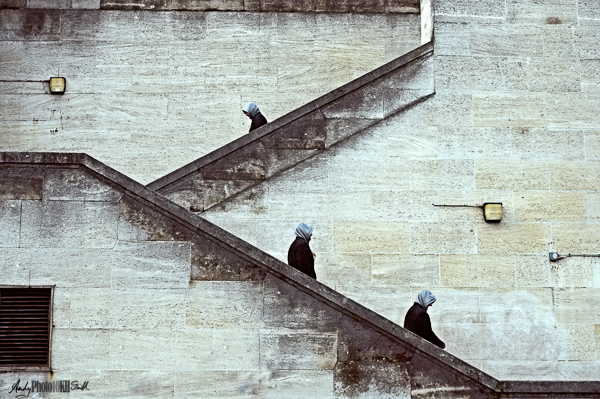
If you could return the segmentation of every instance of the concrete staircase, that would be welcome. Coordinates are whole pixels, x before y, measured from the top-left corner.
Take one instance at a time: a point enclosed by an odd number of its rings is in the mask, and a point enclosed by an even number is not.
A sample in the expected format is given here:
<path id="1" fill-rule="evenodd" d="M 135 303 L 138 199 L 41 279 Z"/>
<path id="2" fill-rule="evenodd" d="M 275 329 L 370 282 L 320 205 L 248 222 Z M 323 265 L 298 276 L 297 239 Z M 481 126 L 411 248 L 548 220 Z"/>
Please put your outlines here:
<path id="1" fill-rule="evenodd" d="M 433 45 L 431 41 L 379 68 L 319 98 L 195 161 L 147 185 L 151 189 L 163 195 L 193 212 L 202 212 L 326 150 L 337 143 L 373 125 L 426 99 L 434 94 Z"/>

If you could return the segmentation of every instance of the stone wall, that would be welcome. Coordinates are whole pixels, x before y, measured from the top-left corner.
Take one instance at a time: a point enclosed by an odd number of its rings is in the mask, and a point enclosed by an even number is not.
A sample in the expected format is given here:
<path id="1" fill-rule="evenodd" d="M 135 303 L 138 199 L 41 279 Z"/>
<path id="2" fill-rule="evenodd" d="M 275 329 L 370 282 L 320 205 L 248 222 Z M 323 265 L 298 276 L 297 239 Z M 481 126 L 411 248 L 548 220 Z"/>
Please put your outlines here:
<path id="1" fill-rule="evenodd" d="M 417 47 L 420 43 L 420 19 L 418 14 L 390 14 L 163 11 L 0 9 L 0 151 L 73 151 L 91 154 L 142 183 L 148 183 L 245 134 L 250 122 L 241 112 L 241 106 L 254 100 L 271 121 Z M 49 96 L 47 83 L 38 82 L 59 75 L 66 78 L 66 94 Z"/>
<path id="2" fill-rule="evenodd" d="M 435 67 L 436 95 L 418 106 L 395 116 L 235 198 L 203 214 L 206 218 L 285 261 L 295 226 L 303 220 L 317 227 L 312 247 L 317 253 L 317 277 L 323 282 L 399 324 L 421 288 L 431 289 L 439 300 L 430 311 L 435 329 L 448 345 L 448 351 L 501 379 L 598 379 L 600 375 L 600 260 L 596 258 L 569 258 L 550 264 L 547 253 L 600 254 L 599 203 L 600 82 L 596 71 L 600 68 L 600 10 L 594 2 L 483 1 L 476 4 L 453 0 L 435 1 Z M 504 203 L 504 216 L 500 224 L 484 223 L 481 209 L 435 207 L 431 204 L 479 205 L 487 201 Z"/>
<path id="3" fill-rule="evenodd" d="M 500 382 L 332 290 L 83 154 L 0 153 L 0 278 L 3 285 L 54 285 L 53 325 L 51 373 L 9 372 L 0 374 L 0 393 L 9 399 L 18 395 L 8 393 L 15 382 L 66 380 L 89 381 L 87 392 L 71 392 L 70 396 L 117 397 L 282 398 L 429 398 L 433 395 L 456 398 L 536 397 L 541 398 L 600 397 L 599 383 L 570 383 L 557 384 Z M 28 397 L 64 397 L 64 394 L 32 394 Z"/>

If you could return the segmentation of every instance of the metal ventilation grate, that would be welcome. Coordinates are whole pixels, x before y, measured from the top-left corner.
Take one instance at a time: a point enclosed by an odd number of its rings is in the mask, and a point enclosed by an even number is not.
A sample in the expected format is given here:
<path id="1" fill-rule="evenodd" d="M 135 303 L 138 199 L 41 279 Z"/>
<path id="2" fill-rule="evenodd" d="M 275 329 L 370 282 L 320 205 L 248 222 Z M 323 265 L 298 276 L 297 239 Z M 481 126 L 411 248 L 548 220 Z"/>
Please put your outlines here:
<path id="1" fill-rule="evenodd" d="M 50 310 L 52 289 L 48 288 L 0 288 L 0 367 L 13 367 L 44 366 L 48 364 L 49 352 Z"/>

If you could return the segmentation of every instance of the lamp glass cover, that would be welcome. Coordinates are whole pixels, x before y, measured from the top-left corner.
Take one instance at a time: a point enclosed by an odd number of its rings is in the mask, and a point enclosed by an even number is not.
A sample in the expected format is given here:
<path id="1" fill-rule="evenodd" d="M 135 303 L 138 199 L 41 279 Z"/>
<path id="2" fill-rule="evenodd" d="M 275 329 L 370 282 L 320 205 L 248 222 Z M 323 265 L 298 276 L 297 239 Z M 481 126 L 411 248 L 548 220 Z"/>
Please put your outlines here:
<path id="1" fill-rule="evenodd" d="M 500 221 L 502 218 L 503 213 L 502 204 L 500 203 L 492 203 L 488 204 L 484 204 L 484 217 L 486 221 Z"/>
<path id="2" fill-rule="evenodd" d="M 50 89 L 51 93 L 64 93 L 65 89 L 65 78 L 57 77 L 54 77 L 50 78 Z"/>

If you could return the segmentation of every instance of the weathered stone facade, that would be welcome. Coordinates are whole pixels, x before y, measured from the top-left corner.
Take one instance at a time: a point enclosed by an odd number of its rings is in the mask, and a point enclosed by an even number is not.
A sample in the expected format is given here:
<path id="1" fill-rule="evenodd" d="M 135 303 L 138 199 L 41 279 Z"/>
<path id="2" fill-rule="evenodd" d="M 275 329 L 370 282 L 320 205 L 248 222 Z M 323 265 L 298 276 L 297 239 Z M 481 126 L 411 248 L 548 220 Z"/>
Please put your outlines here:
<path id="1" fill-rule="evenodd" d="M 0 177 L 2 220 L 0 271 L 3 282 L 21 286 L 55 285 L 52 350 L 52 373 L 9 372 L 0 374 L 0 390 L 5 398 L 15 381 L 88 380 L 88 392 L 72 392 L 67 396 L 121 397 L 276 398 L 428 398 L 433 396 L 482 398 L 511 397 L 600 397 L 599 383 L 502 383 L 301 273 L 84 154 L 0 153 Z M 33 395 L 29 397 L 62 397 L 66 394 Z"/>

